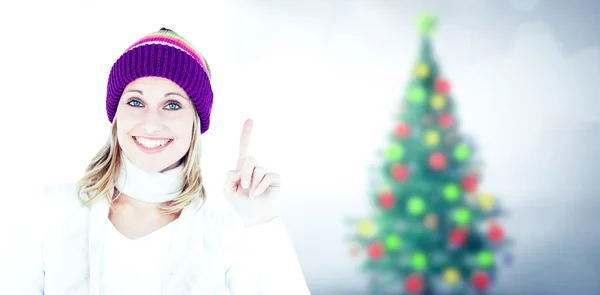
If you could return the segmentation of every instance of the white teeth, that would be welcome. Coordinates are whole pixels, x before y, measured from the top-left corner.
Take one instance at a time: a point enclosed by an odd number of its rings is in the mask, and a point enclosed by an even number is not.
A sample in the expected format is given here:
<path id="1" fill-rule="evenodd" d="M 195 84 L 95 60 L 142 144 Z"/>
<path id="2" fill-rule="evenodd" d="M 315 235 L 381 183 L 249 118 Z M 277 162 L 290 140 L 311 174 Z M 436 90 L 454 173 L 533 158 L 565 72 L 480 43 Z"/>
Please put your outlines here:
<path id="1" fill-rule="evenodd" d="M 135 136 L 135 140 L 143 146 L 149 148 L 154 148 L 165 145 L 166 144 L 170 141 L 168 140 L 153 140 L 144 138 L 136 137 Z"/>

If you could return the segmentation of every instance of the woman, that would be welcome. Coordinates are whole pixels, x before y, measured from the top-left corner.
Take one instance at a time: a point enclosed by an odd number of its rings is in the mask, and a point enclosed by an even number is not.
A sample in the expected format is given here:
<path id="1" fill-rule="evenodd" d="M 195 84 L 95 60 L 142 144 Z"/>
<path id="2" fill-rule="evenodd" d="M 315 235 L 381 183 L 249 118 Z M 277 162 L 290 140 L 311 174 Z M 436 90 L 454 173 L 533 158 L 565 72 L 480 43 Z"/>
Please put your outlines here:
<path id="1" fill-rule="evenodd" d="M 200 171 L 200 135 L 208 130 L 213 97 L 210 81 L 210 69 L 205 59 L 191 44 L 171 30 L 163 28 L 133 44 L 113 65 L 108 81 L 106 108 L 112 127 L 108 142 L 91 161 L 82 179 L 75 185 L 61 185 L 45 189 L 30 218 L 23 218 L 25 229 L 13 257 L 18 261 L 0 282 L 0 294 L 38 295 L 119 294 L 173 294 L 234 294 L 309 294 L 291 242 L 271 203 L 280 185 L 279 176 L 258 166 L 248 152 L 252 120 L 245 121 L 242 133 L 237 168 L 228 173 L 224 189 L 225 201 L 218 196 L 206 196 Z"/>

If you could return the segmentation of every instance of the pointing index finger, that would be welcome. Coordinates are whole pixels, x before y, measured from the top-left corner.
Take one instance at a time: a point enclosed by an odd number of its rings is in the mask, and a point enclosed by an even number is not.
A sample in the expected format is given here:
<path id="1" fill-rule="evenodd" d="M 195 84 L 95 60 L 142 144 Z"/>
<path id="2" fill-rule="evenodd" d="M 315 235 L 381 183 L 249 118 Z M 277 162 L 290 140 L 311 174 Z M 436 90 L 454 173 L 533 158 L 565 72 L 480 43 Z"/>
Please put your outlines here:
<path id="1" fill-rule="evenodd" d="M 244 124 L 242 131 L 242 133 L 240 139 L 239 155 L 238 164 L 238 169 L 240 169 L 241 162 L 249 156 L 249 149 L 251 133 L 253 124 L 253 120 L 251 119 L 247 119 Z"/>

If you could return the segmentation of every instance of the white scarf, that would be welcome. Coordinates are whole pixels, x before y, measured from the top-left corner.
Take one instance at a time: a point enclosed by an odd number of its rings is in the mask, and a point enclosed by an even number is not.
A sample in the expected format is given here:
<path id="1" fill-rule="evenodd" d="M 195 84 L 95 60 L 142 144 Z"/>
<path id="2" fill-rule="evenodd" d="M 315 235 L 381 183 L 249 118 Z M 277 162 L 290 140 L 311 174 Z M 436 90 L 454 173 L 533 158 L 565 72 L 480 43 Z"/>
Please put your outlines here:
<path id="1" fill-rule="evenodd" d="M 184 168 L 183 162 L 175 168 L 164 172 L 147 172 L 134 165 L 124 154 L 122 154 L 121 161 L 120 173 L 115 185 L 115 187 L 120 192 L 128 196 L 137 200 L 149 203 L 162 203 L 176 199 L 182 192 L 184 184 L 184 180 L 181 174 Z"/>

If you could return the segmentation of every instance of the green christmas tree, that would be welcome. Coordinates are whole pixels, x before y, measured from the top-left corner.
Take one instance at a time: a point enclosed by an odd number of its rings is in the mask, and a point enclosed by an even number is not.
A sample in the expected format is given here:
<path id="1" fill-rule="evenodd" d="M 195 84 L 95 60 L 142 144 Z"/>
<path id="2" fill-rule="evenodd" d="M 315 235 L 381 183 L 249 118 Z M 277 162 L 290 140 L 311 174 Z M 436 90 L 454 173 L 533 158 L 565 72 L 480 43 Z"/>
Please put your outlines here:
<path id="1" fill-rule="evenodd" d="M 352 235 L 353 253 L 364 253 L 365 259 L 363 268 L 371 277 L 371 291 L 376 294 L 485 294 L 489 292 L 498 269 L 499 257 L 510 260 L 506 251 L 509 242 L 498 220 L 505 213 L 493 195 L 479 191 L 478 184 L 481 180 L 480 165 L 473 157 L 475 147 L 467 138 L 459 133 L 459 127 L 455 115 L 456 105 L 452 98 L 449 81 L 443 77 L 433 54 L 431 37 L 437 23 L 436 17 L 426 14 L 419 18 L 418 25 L 421 36 L 421 48 L 419 57 L 413 69 L 405 98 L 397 115 L 397 124 L 391 133 L 389 142 L 382 156 L 382 165 L 376 169 L 372 192 L 374 209 L 370 217 L 351 221 L 357 232 Z"/>

